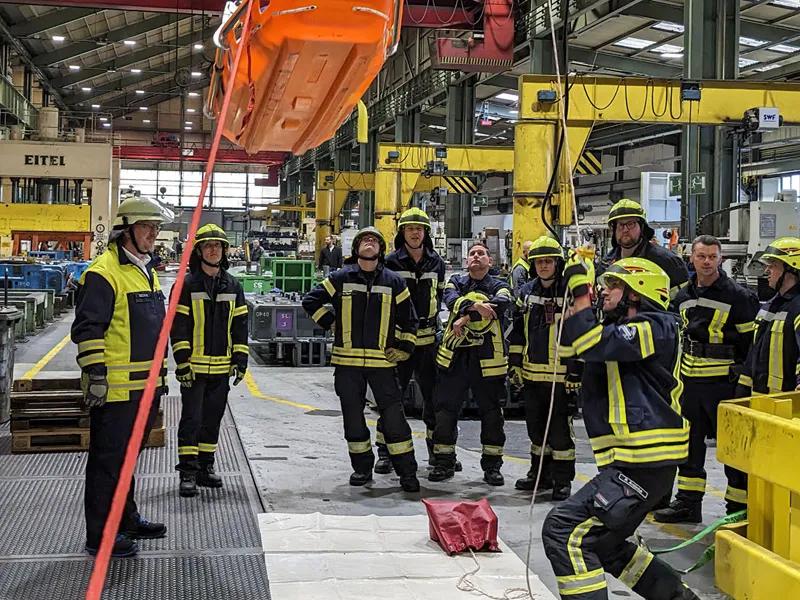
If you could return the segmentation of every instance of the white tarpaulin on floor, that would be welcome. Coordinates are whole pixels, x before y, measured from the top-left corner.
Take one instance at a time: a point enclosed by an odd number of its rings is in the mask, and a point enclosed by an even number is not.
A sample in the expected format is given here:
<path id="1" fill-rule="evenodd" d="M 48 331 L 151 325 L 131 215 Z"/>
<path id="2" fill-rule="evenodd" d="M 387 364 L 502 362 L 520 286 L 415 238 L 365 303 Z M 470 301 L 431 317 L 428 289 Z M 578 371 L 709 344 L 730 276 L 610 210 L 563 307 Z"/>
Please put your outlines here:
<path id="1" fill-rule="evenodd" d="M 392 600 L 460 600 L 480 598 L 478 593 L 459 590 L 456 586 L 460 578 L 477 567 L 469 553 L 449 557 L 429 536 L 427 516 L 340 516 L 317 513 L 309 514 L 268 513 L 259 515 L 259 523 L 273 600 L 362 600 L 369 599 Z M 526 587 L 524 562 L 500 539 L 501 552 L 482 552 L 475 555 L 481 570 L 469 578 L 472 583 L 489 595 L 502 598 L 506 589 Z M 554 600 L 554 596 L 532 572 L 531 584 L 535 600 Z M 516 592 L 511 598 L 519 597 Z"/>

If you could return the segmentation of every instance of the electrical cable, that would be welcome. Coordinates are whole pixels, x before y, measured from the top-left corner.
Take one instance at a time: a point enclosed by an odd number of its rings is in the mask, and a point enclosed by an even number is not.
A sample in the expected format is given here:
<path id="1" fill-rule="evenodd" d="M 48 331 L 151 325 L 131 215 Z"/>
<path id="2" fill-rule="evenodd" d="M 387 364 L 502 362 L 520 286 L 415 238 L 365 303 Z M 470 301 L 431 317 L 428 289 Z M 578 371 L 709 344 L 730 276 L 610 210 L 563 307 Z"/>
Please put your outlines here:
<path id="1" fill-rule="evenodd" d="M 162 365 L 161 360 L 153 360 L 139 405 L 108 515 L 103 530 L 101 541 L 85 596 L 85 600 L 101 600 L 111 554 L 120 523 L 123 510 L 130 487 L 133 474 L 144 435 L 145 426 L 154 399 L 157 381 L 160 377 Z M 229 107 L 234 86 L 230 85 L 226 91 L 217 123 L 197 203 L 194 209 L 188 231 L 186 245 L 189 251 L 182 254 L 178 273 L 155 349 L 154 356 L 166 356 L 170 330 L 173 322 L 194 242 L 196 231 L 199 225 L 203 207 L 203 202 L 213 171 L 222 135 L 222 124 Z M 244 48 L 248 43 L 251 31 L 250 25 L 252 10 L 248 7 L 245 14 L 241 39 L 237 48 L 233 63 L 232 78 L 236 74 Z M 253 0 L 247 0 L 250 5 Z"/>

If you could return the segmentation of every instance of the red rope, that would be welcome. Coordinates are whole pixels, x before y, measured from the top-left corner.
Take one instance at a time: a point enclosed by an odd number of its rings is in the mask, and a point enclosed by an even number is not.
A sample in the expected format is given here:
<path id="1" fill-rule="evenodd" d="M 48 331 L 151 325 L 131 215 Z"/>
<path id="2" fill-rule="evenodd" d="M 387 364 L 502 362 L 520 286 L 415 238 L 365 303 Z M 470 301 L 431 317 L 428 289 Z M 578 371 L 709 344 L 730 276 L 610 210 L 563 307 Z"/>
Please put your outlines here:
<path id="1" fill-rule="evenodd" d="M 153 402 L 156 386 L 162 366 L 162 360 L 153 360 L 126 452 L 119 479 L 104 528 L 101 542 L 85 597 L 88 600 L 100 600 L 103 590 L 111 553 L 119 527 L 123 509 L 130 487 L 131 480 L 139 452 L 147 419 Z M 182 254 L 177 277 L 155 350 L 154 356 L 166 356 L 168 340 L 193 246 L 202 211 L 203 202 L 216 159 L 225 119 L 234 87 L 232 80 L 226 89 L 198 199 L 189 227 L 187 243 L 188 250 Z M 249 43 L 252 7 L 248 7 L 244 21 L 242 38 L 236 52 L 230 79 L 236 75 L 243 49 Z"/>

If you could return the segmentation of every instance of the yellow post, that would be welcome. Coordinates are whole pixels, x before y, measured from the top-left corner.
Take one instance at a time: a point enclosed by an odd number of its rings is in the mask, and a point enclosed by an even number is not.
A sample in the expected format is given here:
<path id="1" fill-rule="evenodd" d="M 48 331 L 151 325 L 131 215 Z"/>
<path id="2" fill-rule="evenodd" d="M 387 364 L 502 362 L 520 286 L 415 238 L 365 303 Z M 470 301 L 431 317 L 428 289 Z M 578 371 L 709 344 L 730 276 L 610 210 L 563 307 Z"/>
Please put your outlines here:
<path id="1" fill-rule="evenodd" d="M 375 174 L 375 226 L 381 232 L 388 243 L 394 237 L 396 226 L 396 216 L 399 210 L 400 172 L 393 170 L 384 170 L 378 169 Z"/>
<path id="2" fill-rule="evenodd" d="M 315 220 L 316 224 L 315 231 L 315 255 L 320 252 L 324 244 L 324 238 L 332 234 L 332 221 L 334 213 L 334 189 L 328 190 L 317 190 L 316 197 L 316 205 Z"/>

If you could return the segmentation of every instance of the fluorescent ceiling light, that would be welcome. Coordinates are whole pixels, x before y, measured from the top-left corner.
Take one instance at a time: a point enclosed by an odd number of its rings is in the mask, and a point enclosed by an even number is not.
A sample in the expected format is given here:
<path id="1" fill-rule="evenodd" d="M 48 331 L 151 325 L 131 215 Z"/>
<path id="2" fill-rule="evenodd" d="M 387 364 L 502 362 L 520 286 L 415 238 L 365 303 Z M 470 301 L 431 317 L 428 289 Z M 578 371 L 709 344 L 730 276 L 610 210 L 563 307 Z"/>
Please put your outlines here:
<path id="1" fill-rule="evenodd" d="M 683 47 L 671 44 L 664 44 L 652 50 L 654 52 L 662 54 L 673 54 L 680 53 L 683 51 Z"/>
<path id="2" fill-rule="evenodd" d="M 188 95 L 190 97 L 198 97 L 199 95 L 199 93 L 195 92 L 189 92 Z"/>
<path id="3" fill-rule="evenodd" d="M 517 102 L 519 98 L 517 93 L 509 92 L 503 92 L 494 96 L 496 99 L 508 101 Z"/>
<path id="4" fill-rule="evenodd" d="M 100 104 L 93 104 L 90 106 L 94 109 L 96 109 L 100 108 Z"/>
<path id="5" fill-rule="evenodd" d="M 136 41 L 134 40 L 124 40 L 124 45 L 128 46 L 132 46 L 136 44 Z"/>
<path id="6" fill-rule="evenodd" d="M 147 124 L 151 123 L 151 120 L 149 119 L 143 119 L 143 123 Z"/>
<path id="7" fill-rule="evenodd" d="M 81 67 L 78 65 L 69 65 L 69 69 L 73 71 L 79 71 Z"/>
<path id="8" fill-rule="evenodd" d="M 197 50 L 202 50 L 204 46 L 200 43 L 195 43 L 193 47 Z"/>
<path id="9" fill-rule="evenodd" d="M 654 29 L 671 32 L 678 33 L 684 33 L 684 27 L 683 25 L 667 21 L 662 21 L 652 26 Z"/>
<path id="10" fill-rule="evenodd" d="M 784 44 L 778 44 L 768 48 L 769 50 L 789 54 L 793 53 L 800 50 L 800 47 Z"/>
<path id="11" fill-rule="evenodd" d="M 192 130 L 192 127 L 190 126 L 185 126 L 184 129 L 187 130 Z"/>
<path id="12" fill-rule="evenodd" d="M 489 137 L 489 134 L 484 133 L 480 132 L 474 132 L 474 135 L 478 137 Z"/>
<path id="13" fill-rule="evenodd" d="M 191 113 L 195 113 L 196 111 L 196 109 L 192 108 L 188 108 L 187 107 L 186 112 Z"/>
<path id="14" fill-rule="evenodd" d="M 739 44 L 750 47 L 758 47 L 762 46 L 767 43 L 766 41 L 742 36 L 739 36 Z"/>
<path id="15" fill-rule="evenodd" d="M 740 57 L 738 61 L 738 64 L 740 68 L 744 68 L 759 63 L 759 61 Z"/>
<path id="16" fill-rule="evenodd" d="M 59 35 L 55 35 L 50 39 L 55 42 L 61 42 L 65 41 L 65 36 Z"/>
<path id="17" fill-rule="evenodd" d="M 192 71 L 191 74 L 191 76 L 197 78 L 202 76 L 202 72 L 196 71 Z"/>
<path id="18" fill-rule="evenodd" d="M 185 121 L 185 125 L 193 125 L 193 122 L 191 121 Z"/>
<path id="19" fill-rule="evenodd" d="M 136 90 L 135 93 L 139 95 L 141 95 L 145 94 L 145 91 L 143 90 Z"/>
<path id="20" fill-rule="evenodd" d="M 103 127 L 111 127 L 111 124 L 107 122 L 105 123 L 103 123 Z"/>
<path id="21" fill-rule="evenodd" d="M 99 120 L 102 122 L 107 122 L 108 120 L 108 118 L 106 117 L 99 117 Z"/>
<path id="22" fill-rule="evenodd" d="M 148 109 L 148 107 L 146 106 L 141 106 L 138 108 L 142 111 L 147 111 Z"/>
<path id="23" fill-rule="evenodd" d="M 683 58 L 683 53 L 662 53 L 661 56 L 662 58 L 675 59 L 679 59 Z"/>
<path id="24" fill-rule="evenodd" d="M 760 72 L 764 72 L 772 70 L 780 67 L 781 65 L 777 63 L 773 63 L 756 69 L 756 71 Z"/>
<path id="25" fill-rule="evenodd" d="M 91 92 L 92 90 L 92 88 L 90 87 L 82 87 L 81 90 L 85 92 Z"/>
<path id="26" fill-rule="evenodd" d="M 136 68 L 134 68 L 129 71 L 133 74 L 140 74 L 142 71 L 143 70 Z"/>
<path id="27" fill-rule="evenodd" d="M 634 49 L 643 49 L 649 47 L 657 42 L 634 37 L 627 37 L 613 43 L 614 46 L 616 46 Z"/>
<path id="28" fill-rule="evenodd" d="M 771 4 L 784 7 L 791 8 L 800 8 L 800 0 L 773 0 Z"/>
<path id="29" fill-rule="evenodd" d="M 429 123 L 428 128 L 438 130 L 445 130 L 448 129 L 444 126 L 436 124 L 430 124 Z"/>

